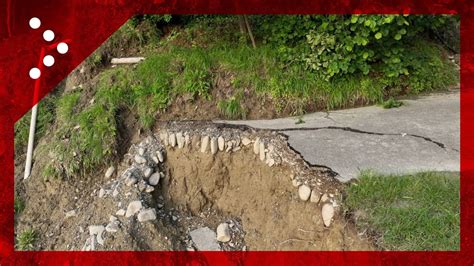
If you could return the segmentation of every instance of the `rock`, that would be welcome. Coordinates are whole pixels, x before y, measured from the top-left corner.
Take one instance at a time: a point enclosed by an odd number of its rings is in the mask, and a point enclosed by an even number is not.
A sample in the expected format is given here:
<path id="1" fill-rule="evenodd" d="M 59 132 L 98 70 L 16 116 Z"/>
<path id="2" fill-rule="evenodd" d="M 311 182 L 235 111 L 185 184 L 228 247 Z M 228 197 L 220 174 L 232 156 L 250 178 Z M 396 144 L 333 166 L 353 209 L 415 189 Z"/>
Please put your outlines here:
<path id="1" fill-rule="evenodd" d="M 164 157 L 162 152 L 160 151 L 158 151 L 156 152 L 159 162 L 163 162 L 164 161 Z"/>
<path id="2" fill-rule="evenodd" d="M 299 187 L 302 183 L 302 182 L 295 178 L 295 179 L 292 180 L 292 185 L 295 187 Z"/>
<path id="3" fill-rule="evenodd" d="M 141 192 L 143 192 L 146 188 L 147 185 L 145 181 L 141 180 L 138 184 L 138 190 Z"/>
<path id="4" fill-rule="evenodd" d="M 260 160 L 263 161 L 265 160 L 265 144 L 262 142 L 260 142 L 259 145 L 259 150 Z"/>
<path id="5" fill-rule="evenodd" d="M 130 202 L 127 208 L 125 215 L 126 218 L 130 217 L 134 215 L 138 212 L 139 212 L 142 207 L 142 205 L 141 201 L 137 200 L 139 201 L 134 201 Z"/>
<path id="6" fill-rule="evenodd" d="M 211 148 L 211 154 L 213 154 L 213 155 L 217 153 L 218 149 L 218 147 L 217 138 L 213 137 L 212 136 L 210 144 Z"/>
<path id="7" fill-rule="evenodd" d="M 329 198 L 327 194 L 325 193 L 321 196 L 320 201 L 320 202 L 325 203 L 327 201 L 328 201 Z"/>
<path id="8" fill-rule="evenodd" d="M 306 185 L 301 185 L 298 189 L 298 193 L 301 200 L 306 201 L 308 200 L 311 194 L 311 188 Z"/>
<path id="9" fill-rule="evenodd" d="M 112 215 L 110 215 L 109 218 L 109 222 L 113 222 L 118 220 L 118 218 Z"/>
<path id="10" fill-rule="evenodd" d="M 119 223 L 118 221 L 114 221 L 107 224 L 107 226 L 105 228 L 106 231 L 110 233 L 114 233 L 118 231 L 119 229 Z"/>
<path id="11" fill-rule="evenodd" d="M 233 144 L 231 141 L 228 141 L 227 144 L 226 152 L 228 152 L 232 150 Z"/>
<path id="12" fill-rule="evenodd" d="M 113 198 L 114 197 L 118 196 L 119 192 L 117 188 L 116 187 L 112 193 Z"/>
<path id="13" fill-rule="evenodd" d="M 103 225 L 93 225 L 89 226 L 89 234 L 92 236 L 96 235 L 97 243 L 99 243 L 101 245 L 105 244 L 104 243 L 104 241 L 102 237 L 102 233 L 104 232 L 105 228 Z"/>
<path id="14" fill-rule="evenodd" d="M 217 238 L 216 236 L 217 241 L 222 242 L 226 242 L 230 241 L 231 237 L 229 227 L 230 226 L 226 223 L 221 223 L 217 228 L 216 233 L 217 231 Z"/>
<path id="15" fill-rule="evenodd" d="M 146 178 L 150 177 L 153 172 L 153 169 L 149 167 L 147 167 L 143 172 L 144 177 Z"/>
<path id="16" fill-rule="evenodd" d="M 190 235 L 193 242 L 199 251 L 220 251 L 220 247 L 216 239 L 216 233 L 207 227 L 201 227 L 190 232 Z"/>
<path id="17" fill-rule="evenodd" d="M 177 140 L 176 142 L 176 136 L 173 132 L 172 134 L 169 134 L 169 144 L 173 147 L 175 147 L 177 143 L 176 144 Z"/>
<path id="18" fill-rule="evenodd" d="M 77 215 L 75 210 L 70 210 L 72 211 L 69 211 L 65 213 L 65 217 L 68 218 L 73 217 Z"/>
<path id="19" fill-rule="evenodd" d="M 144 156 L 146 150 L 144 149 L 146 148 L 140 147 L 138 149 L 138 153 L 140 156 Z"/>
<path id="20" fill-rule="evenodd" d="M 144 157 L 137 154 L 138 155 L 135 155 L 134 159 L 136 163 L 141 164 L 145 164 L 147 161 Z"/>
<path id="21" fill-rule="evenodd" d="M 164 139 L 163 140 L 164 145 L 167 146 L 169 145 L 169 137 L 167 132 L 164 132 L 163 135 Z"/>
<path id="22" fill-rule="evenodd" d="M 251 142 L 251 140 L 249 138 L 245 137 L 243 138 L 242 139 L 242 144 L 245 146 L 249 145 Z"/>
<path id="23" fill-rule="evenodd" d="M 260 139 L 257 137 L 254 143 L 253 149 L 254 153 L 258 155 L 260 150 Z"/>
<path id="24" fill-rule="evenodd" d="M 124 216 L 126 212 L 124 209 L 121 209 L 117 211 L 116 214 L 118 216 Z"/>
<path id="25" fill-rule="evenodd" d="M 275 164 L 275 160 L 274 159 L 267 156 L 266 163 L 267 165 L 271 167 Z"/>
<path id="26" fill-rule="evenodd" d="M 156 172 L 157 173 L 152 174 L 148 180 L 149 185 L 155 186 L 159 183 L 160 177 L 160 173 Z"/>
<path id="27" fill-rule="evenodd" d="M 206 152 L 209 144 L 209 140 L 210 140 L 209 136 L 203 136 L 201 139 L 201 152 L 204 153 Z"/>
<path id="28" fill-rule="evenodd" d="M 221 136 L 219 136 L 217 140 L 218 141 L 218 145 L 219 151 L 224 151 L 225 147 L 225 141 L 223 137 Z"/>
<path id="29" fill-rule="evenodd" d="M 180 132 L 179 131 L 176 135 L 176 139 L 178 147 L 179 149 L 180 147 L 180 149 L 184 147 L 185 143 L 185 140 L 183 134 Z"/>
<path id="30" fill-rule="evenodd" d="M 154 191 L 154 187 L 150 185 L 147 185 L 145 189 L 145 192 L 150 193 Z"/>
<path id="31" fill-rule="evenodd" d="M 331 203 L 325 203 L 322 208 L 322 216 L 324 224 L 327 227 L 329 227 L 332 221 L 332 219 L 334 216 L 334 208 Z"/>
<path id="32" fill-rule="evenodd" d="M 125 183 L 127 186 L 131 186 L 134 185 L 138 181 L 136 177 L 132 176 L 128 177 L 125 181 Z"/>
<path id="33" fill-rule="evenodd" d="M 110 178 L 113 174 L 115 172 L 115 168 L 114 166 L 110 166 L 105 173 L 105 177 L 108 178 Z"/>
<path id="34" fill-rule="evenodd" d="M 99 191 L 98 196 L 99 198 L 103 198 L 105 195 L 105 191 L 102 187 Z"/>
<path id="35" fill-rule="evenodd" d="M 137 216 L 138 221 L 140 222 L 144 222 L 151 221 L 156 219 L 156 213 L 155 209 L 151 208 L 150 209 L 146 209 L 139 212 Z"/>
<path id="36" fill-rule="evenodd" d="M 310 201 L 310 202 L 317 203 L 319 202 L 320 198 L 319 192 L 318 191 L 313 189 L 311 192 Z"/>
<path id="37" fill-rule="evenodd" d="M 191 140 L 189 134 L 185 133 L 184 139 L 185 141 L 185 145 L 189 146 L 191 144 Z"/>

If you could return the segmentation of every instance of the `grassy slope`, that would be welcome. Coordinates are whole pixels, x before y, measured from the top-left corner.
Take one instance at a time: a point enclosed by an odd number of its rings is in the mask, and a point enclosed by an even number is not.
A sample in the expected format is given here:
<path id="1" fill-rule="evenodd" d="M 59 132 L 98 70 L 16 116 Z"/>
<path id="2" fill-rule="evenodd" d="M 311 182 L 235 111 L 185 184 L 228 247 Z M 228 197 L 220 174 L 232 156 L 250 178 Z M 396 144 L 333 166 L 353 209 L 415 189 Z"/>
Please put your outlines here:
<path id="1" fill-rule="evenodd" d="M 360 177 L 360 182 L 350 185 L 344 205 L 347 210 L 353 214 L 354 220 L 360 231 L 369 230 L 368 233 L 373 235 L 376 243 L 380 248 L 390 250 L 459 250 L 460 232 L 460 190 L 459 177 L 451 174 L 433 173 L 422 173 L 413 175 L 397 176 L 384 176 L 366 173 Z"/>

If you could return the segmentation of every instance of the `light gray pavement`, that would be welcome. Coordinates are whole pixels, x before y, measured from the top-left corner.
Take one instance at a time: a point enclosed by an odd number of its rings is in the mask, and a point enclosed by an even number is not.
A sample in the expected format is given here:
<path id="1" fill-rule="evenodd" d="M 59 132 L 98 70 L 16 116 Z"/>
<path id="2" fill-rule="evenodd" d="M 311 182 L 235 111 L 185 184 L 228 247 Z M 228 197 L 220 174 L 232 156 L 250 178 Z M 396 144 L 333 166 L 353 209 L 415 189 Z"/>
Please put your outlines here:
<path id="1" fill-rule="evenodd" d="M 378 106 L 374 106 L 327 112 L 319 112 L 302 116 L 305 123 L 295 124 L 297 117 L 268 120 L 232 121 L 214 121 L 236 124 L 244 124 L 252 127 L 278 130 L 289 136 L 289 144 L 303 156 L 309 163 L 328 167 L 338 174 L 341 181 L 346 181 L 357 177 L 361 170 L 373 170 L 380 173 L 391 174 L 411 173 L 422 171 L 460 171 L 460 94 L 458 90 L 449 93 L 424 96 L 417 99 L 403 100 L 404 104 L 401 108 L 385 109 Z"/>

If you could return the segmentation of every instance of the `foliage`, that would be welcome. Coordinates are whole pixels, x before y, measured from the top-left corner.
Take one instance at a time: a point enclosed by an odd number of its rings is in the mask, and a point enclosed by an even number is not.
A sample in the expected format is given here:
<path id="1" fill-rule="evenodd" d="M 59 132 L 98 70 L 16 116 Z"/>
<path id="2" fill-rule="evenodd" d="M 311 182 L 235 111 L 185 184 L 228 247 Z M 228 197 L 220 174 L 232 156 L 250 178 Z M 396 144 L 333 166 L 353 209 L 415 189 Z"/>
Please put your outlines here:
<path id="1" fill-rule="evenodd" d="M 431 172 L 400 176 L 384 176 L 368 172 L 362 174 L 358 182 L 350 186 L 347 191 L 344 207 L 353 217 L 356 224 L 360 231 L 368 230 L 368 235 L 373 235 L 376 243 L 381 249 L 396 250 L 459 250 L 460 218 L 460 189 L 459 176 L 454 174 Z"/>
<path id="2" fill-rule="evenodd" d="M 246 115 L 246 111 L 245 111 L 244 107 L 242 107 L 240 102 L 241 98 L 241 95 L 233 96 L 226 100 L 222 100 L 218 102 L 218 107 L 221 113 L 228 119 L 245 119 Z"/>
<path id="3" fill-rule="evenodd" d="M 265 40 L 277 47 L 286 61 L 299 63 L 304 62 L 308 68 L 313 70 L 327 80 L 333 77 L 357 73 L 367 74 L 382 72 L 386 77 L 391 78 L 410 74 L 413 69 L 412 60 L 407 57 L 406 50 L 416 35 L 427 29 L 441 25 L 446 21 L 446 16 L 419 16 L 397 15 L 317 15 L 315 16 L 276 16 L 263 19 L 263 28 L 267 30 L 268 36 L 264 36 Z"/>
<path id="4" fill-rule="evenodd" d="M 387 100 L 382 102 L 382 107 L 385 109 L 397 108 L 402 106 L 403 104 L 403 102 L 397 100 L 391 97 Z"/>
<path id="5" fill-rule="evenodd" d="M 21 197 L 17 196 L 15 196 L 14 201 L 14 213 L 17 215 L 23 211 L 25 207 L 25 203 Z"/>
<path id="6" fill-rule="evenodd" d="M 32 250 L 34 249 L 34 245 L 38 238 L 37 234 L 34 230 L 30 229 L 26 229 L 17 236 L 16 241 L 16 248 L 23 251 L 28 250 Z"/>

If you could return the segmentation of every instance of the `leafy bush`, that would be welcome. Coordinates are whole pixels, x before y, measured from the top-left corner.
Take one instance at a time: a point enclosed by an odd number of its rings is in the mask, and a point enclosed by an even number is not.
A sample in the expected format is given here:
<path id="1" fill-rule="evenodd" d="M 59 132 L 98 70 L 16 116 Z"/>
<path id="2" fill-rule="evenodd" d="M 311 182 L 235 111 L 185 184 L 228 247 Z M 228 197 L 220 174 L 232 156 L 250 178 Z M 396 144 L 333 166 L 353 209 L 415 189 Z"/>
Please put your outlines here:
<path id="1" fill-rule="evenodd" d="M 276 16 L 263 19 L 263 30 L 267 33 L 264 38 L 266 42 L 273 44 L 282 55 L 283 59 L 290 62 L 304 62 L 308 68 L 313 70 L 327 80 L 335 76 L 342 76 L 347 74 L 362 73 L 366 75 L 372 72 L 382 72 L 386 77 L 391 78 L 409 74 L 413 70 L 412 61 L 407 57 L 406 50 L 414 40 L 416 35 L 424 30 L 442 25 L 446 20 L 445 16 L 372 15 L 371 15 L 319 15 L 315 16 Z"/>

